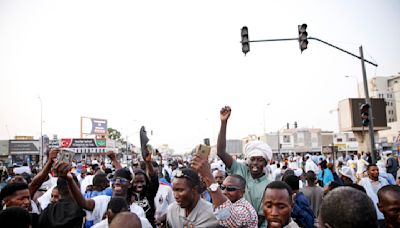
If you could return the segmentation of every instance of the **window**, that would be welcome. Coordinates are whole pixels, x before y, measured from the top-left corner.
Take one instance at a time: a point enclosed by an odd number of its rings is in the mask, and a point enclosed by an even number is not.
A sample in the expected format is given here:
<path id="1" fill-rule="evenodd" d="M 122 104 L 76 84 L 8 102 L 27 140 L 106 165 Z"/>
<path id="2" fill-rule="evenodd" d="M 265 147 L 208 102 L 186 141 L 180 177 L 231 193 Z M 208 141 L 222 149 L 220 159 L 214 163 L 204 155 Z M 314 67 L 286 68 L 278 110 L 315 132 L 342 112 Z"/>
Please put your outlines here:
<path id="1" fill-rule="evenodd" d="M 342 142 L 343 141 L 342 138 L 337 138 L 337 142 Z"/>
<path id="2" fill-rule="evenodd" d="M 283 138 L 283 142 L 286 143 L 290 143 L 290 136 L 288 135 L 284 135 Z"/>

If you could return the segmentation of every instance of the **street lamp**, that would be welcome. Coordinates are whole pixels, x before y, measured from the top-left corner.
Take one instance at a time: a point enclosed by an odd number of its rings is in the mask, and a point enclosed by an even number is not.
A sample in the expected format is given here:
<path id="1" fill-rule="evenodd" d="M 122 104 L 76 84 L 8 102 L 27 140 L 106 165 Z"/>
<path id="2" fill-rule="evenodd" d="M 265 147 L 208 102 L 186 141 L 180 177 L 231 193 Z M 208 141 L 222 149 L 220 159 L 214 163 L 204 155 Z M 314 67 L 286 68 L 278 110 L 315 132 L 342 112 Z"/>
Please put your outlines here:
<path id="1" fill-rule="evenodd" d="M 42 116 L 43 110 L 42 100 L 40 96 L 38 96 L 38 98 L 40 102 L 40 143 L 39 160 L 39 164 L 42 168 L 43 166 L 43 139 L 42 135 L 44 134 L 42 134 L 43 126 L 43 120 Z"/>
<path id="2" fill-rule="evenodd" d="M 354 78 L 356 80 L 357 86 L 357 91 L 358 97 L 362 97 L 361 96 L 359 89 L 359 82 L 357 77 L 353 76 L 345 75 L 346 78 Z"/>

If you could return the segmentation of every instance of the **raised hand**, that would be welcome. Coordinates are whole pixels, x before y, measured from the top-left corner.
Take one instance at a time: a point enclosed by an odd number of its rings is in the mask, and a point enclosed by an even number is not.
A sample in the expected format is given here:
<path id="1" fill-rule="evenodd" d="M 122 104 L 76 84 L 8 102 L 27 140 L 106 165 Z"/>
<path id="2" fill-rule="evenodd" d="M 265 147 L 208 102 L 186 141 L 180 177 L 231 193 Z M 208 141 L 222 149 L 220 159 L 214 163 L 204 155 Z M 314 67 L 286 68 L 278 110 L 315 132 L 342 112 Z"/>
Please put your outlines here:
<path id="1" fill-rule="evenodd" d="M 197 171 L 202 177 L 207 177 L 211 175 L 211 169 L 209 164 L 207 160 L 196 155 L 193 159 L 191 165 L 191 167 Z"/>
<path id="2" fill-rule="evenodd" d="M 116 159 L 116 155 L 115 155 L 114 151 L 110 150 L 111 151 L 107 151 L 106 156 L 107 154 L 107 158 L 108 156 L 111 161 L 112 161 Z"/>
<path id="3" fill-rule="evenodd" d="M 72 167 L 69 163 L 63 162 L 58 162 L 55 167 L 54 169 L 55 169 L 56 176 L 61 177 L 67 177 L 68 173 L 71 171 Z"/>
<path id="4" fill-rule="evenodd" d="M 231 109 L 230 106 L 227 106 L 223 107 L 220 111 L 220 117 L 221 121 L 227 121 L 229 118 L 231 113 Z"/>
<path id="5" fill-rule="evenodd" d="M 48 157 L 48 161 L 50 162 L 54 162 L 57 157 L 57 156 L 60 151 L 60 149 L 54 148 L 52 148 L 49 153 Z"/>

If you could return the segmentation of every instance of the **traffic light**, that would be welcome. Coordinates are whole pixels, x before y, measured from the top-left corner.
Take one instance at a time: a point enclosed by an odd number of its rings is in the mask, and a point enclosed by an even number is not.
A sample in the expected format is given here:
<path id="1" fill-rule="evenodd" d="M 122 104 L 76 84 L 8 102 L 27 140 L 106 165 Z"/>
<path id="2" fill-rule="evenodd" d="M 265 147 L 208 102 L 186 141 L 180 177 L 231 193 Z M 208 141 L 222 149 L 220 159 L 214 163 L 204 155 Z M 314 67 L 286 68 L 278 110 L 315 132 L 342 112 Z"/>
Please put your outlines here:
<path id="1" fill-rule="evenodd" d="M 368 104 L 362 104 L 360 108 L 361 118 L 362 122 L 362 126 L 368 126 L 370 121 L 369 120 L 369 111 L 370 105 Z"/>
<path id="2" fill-rule="evenodd" d="M 287 125 L 287 129 L 289 129 L 289 123 L 287 123 L 286 127 Z"/>
<path id="3" fill-rule="evenodd" d="M 250 51 L 249 42 L 248 30 L 247 26 L 244 26 L 241 30 L 241 37 L 242 51 L 245 55 Z"/>
<path id="4" fill-rule="evenodd" d="M 299 40 L 299 45 L 301 52 L 301 53 L 306 49 L 307 49 L 308 42 L 307 38 L 308 34 L 306 31 L 307 28 L 307 24 L 301 24 L 303 25 L 298 25 L 298 31 L 299 35 L 298 42 Z"/>
<path id="5" fill-rule="evenodd" d="M 295 121 L 294 124 L 294 128 L 297 128 L 298 124 L 297 126 L 297 121 Z"/>

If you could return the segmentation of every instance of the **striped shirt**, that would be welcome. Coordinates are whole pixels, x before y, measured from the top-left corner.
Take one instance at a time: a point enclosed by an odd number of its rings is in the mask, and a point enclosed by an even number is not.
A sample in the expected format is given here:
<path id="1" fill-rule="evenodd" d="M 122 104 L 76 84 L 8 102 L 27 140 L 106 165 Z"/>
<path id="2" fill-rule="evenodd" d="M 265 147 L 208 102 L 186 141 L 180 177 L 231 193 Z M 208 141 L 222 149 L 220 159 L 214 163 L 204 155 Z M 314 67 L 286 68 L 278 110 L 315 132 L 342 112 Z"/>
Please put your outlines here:
<path id="1" fill-rule="evenodd" d="M 257 213 L 251 204 L 243 198 L 233 203 L 229 200 L 228 200 L 221 205 L 215 209 L 215 214 L 218 220 L 219 224 L 225 227 L 236 228 L 242 227 L 251 228 L 258 228 L 258 218 Z"/>

